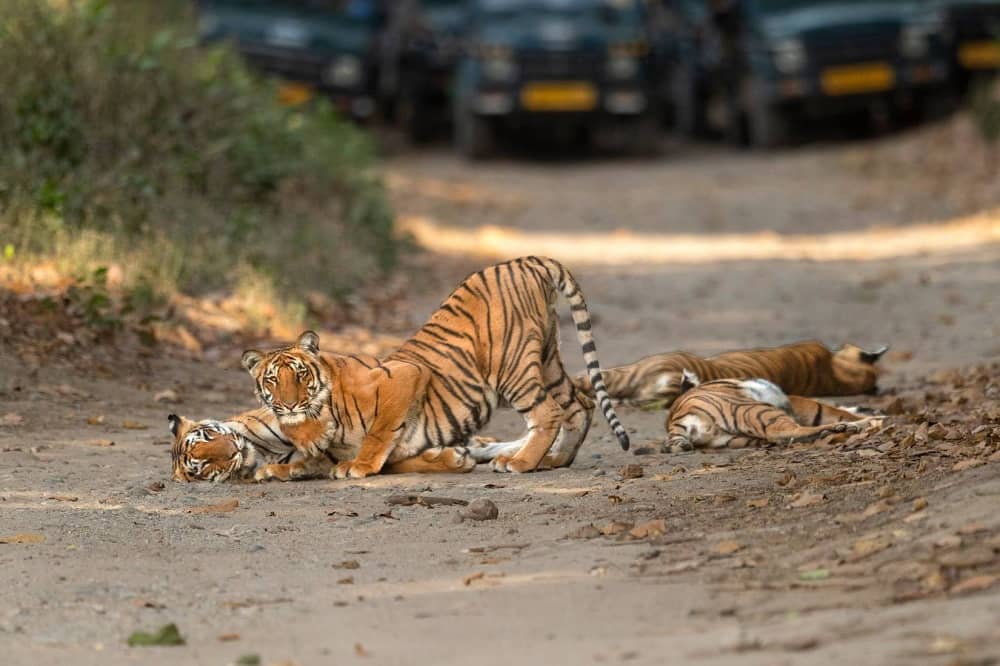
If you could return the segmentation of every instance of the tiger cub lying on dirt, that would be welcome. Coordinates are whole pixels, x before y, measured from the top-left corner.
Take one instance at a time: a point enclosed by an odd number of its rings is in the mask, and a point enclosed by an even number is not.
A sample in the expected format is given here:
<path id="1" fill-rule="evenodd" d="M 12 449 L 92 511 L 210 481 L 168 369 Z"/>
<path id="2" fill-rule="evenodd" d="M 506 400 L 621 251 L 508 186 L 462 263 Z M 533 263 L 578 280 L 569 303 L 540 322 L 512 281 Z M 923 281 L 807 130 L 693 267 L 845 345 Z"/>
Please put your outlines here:
<path id="1" fill-rule="evenodd" d="M 666 420 L 667 439 L 666 444 L 672 453 L 698 448 L 744 447 L 755 444 L 775 444 L 811 440 L 828 433 L 859 432 L 874 423 L 876 419 L 799 396 L 787 395 L 775 384 L 765 379 L 724 379 L 701 383 L 697 375 L 684 370 L 679 394 L 673 405 Z"/>
<path id="2" fill-rule="evenodd" d="M 172 414 L 167 417 L 174 440 L 171 452 L 174 481 L 193 481 L 262 480 L 275 479 L 284 481 L 328 476 L 336 462 L 352 458 L 358 453 L 356 448 L 330 445 L 319 458 L 303 456 L 283 433 L 271 409 L 257 408 L 222 421 L 208 419 L 197 422 Z M 390 473 L 466 472 L 472 470 L 476 462 L 462 446 L 439 451 L 429 450 L 420 456 L 389 465 L 384 471 Z"/>
<path id="3" fill-rule="evenodd" d="M 440 306 L 427 323 L 397 350 L 381 361 L 320 351 L 318 335 L 307 330 L 295 344 L 265 352 L 250 350 L 243 354 L 243 365 L 253 378 L 257 396 L 276 416 L 282 433 L 305 458 L 321 458 L 332 443 L 357 447 L 357 454 L 336 464 L 333 476 L 359 478 L 378 473 L 387 465 L 426 455 L 446 455 L 445 450 L 474 445 L 470 450 L 476 461 L 490 461 L 495 472 L 521 472 L 571 465 L 589 429 L 594 403 L 576 389 L 563 368 L 558 349 L 557 295 L 562 294 L 568 301 L 598 404 L 624 450 L 628 448 L 629 437 L 615 414 L 604 387 L 586 303 L 574 277 L 554 259 L 525 257 L 488 267 L 469 276 Z M 473 436 L 489 421 L 494 409 L 501 404 L 512 406 L 525 418 L 526 435 L 512 442 L 487 443 Z"/>
<path id="4" fill-rule="evenodd" d="M 777 384 L 785 393 L 803 396 L 842 396 L 875 392 L 878 374 L 875 364 L 886 351 L 887 346 L 871 353 L 851 344 L 846 344 L 834 353 L 818 341 L 805 341 L 778 347 L 733 351 L 706 358 L 685 352 L 674 352 L 648 356 L 634 363 L 605 370 L 602 374 L 609 395 L 614 399 L 633 404 L 665 401 L 668 408 L 680 393 L 683 370 L 689 370 L 705 382 L 720 379 L 739 379 L 762 378 Z M 577 388 L 590 395 L 591 391 L 588 377 L 581 375 L 573 379 Z"/>

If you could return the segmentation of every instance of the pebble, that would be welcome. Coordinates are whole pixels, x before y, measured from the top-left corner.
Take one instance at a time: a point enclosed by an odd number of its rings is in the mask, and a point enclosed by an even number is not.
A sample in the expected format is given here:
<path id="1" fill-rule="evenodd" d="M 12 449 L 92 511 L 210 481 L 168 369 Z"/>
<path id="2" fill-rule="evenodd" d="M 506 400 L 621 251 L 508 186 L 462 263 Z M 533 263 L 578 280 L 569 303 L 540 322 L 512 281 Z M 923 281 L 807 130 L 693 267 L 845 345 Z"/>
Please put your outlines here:
<path id="1" fill-rule="evenodd" d="M 475 521 L 493 520 L 497 519 L 499 514 L 499 510 L 495 503 L 488 499 L 483 498 L 475 500 L 469 504 L 467 508 L 461 512 L 460 516 L 464 519 L 477 520 Z"/>

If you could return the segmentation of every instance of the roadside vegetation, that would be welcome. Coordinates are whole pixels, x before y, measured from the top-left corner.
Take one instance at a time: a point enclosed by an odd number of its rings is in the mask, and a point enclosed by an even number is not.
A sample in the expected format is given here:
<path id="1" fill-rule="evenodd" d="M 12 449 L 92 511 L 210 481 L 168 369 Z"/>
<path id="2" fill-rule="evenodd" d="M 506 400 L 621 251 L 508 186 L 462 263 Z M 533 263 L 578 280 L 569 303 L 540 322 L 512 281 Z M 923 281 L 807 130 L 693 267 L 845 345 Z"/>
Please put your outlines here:
<path id="1" fill-rule="evenodd" d="M 325 102 L 293 109 L 279 105 L 274 84 L 250 72 L 230 47 L 200 48 L 190 3 L 123 0 L 6 0 L 0 19 L 0 237 L 0 277 L 30 285 L 40 265 L 64 287 L 75 288 L 96 321 L 157 309 L 177 295 L 236 294 L 284 317 L 299 317 L 308 294 L 343 295 L 391 269 L 397 256 L 392 213 L 374 165 L 373 147 L 366 134 L 338 116 Z"/>

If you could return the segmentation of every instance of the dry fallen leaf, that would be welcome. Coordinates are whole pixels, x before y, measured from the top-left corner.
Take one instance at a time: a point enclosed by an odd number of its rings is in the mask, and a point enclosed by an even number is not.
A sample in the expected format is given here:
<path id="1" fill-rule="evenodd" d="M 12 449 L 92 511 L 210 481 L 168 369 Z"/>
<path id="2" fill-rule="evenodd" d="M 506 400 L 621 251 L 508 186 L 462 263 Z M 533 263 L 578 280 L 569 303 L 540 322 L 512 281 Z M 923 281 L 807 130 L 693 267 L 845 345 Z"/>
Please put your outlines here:
<path id="1" fill-rule="evenodd" d="M 978 467 L 987 463 L 982 458 L 970 458 L 969 459 L 965 459 L 958 462 L 952 467 L 952 471 L 958 472 Z"/>
<path id="2" fill-rule="evenodd" d="M 621 521 L 611 521 L 603 526 L 600 530 L 601 534 L 608 536 L 615 536 L 621 534 L 630 530 L 634 527 L 633 523 Z"/>
<path id="3" fill-rule="evenodd" d="M 115 441 L 108 439 L 98 439 L 94 440 L 90 440 L 85 443 L 92 446 L 103 447 L 111 447 L 115 445 Z"/>
<path id="4" fill-rule="evenodd" d="M 914 500 L 913 499 L 912 508 L 914 512 L 924 510 L 928 505 L 928 500 L 924 497 L 919 497 Z"/>
<path id="5" fill-rule="evenodd" d="M 565 538 L 580 539 L 591 539 L 601 536 L 601 532 L 592 524 L 581 526 L 581 527 L 567 534 Z"/>
<path id="6" fill-rule="evenodd" d="M 69 502 L 75 502 L 79 500 L 78 496 L 58 495 L 47 496 L 47 499 L 51 500 Z"/>
<path id="7" fill-rule="evenodd" d="M 793 508 L 800 508 L 812 506 L 823 503 L 826 499 L 825 495 L 821 494 L 816 494 L 807 490 L 795 495 L 789 506 Z"/>
<path id="8" fill-rule="evenodd" d="M 219 504 L 189 508 L 186 513 L 195 514 L 212 514 L 233 512 L 239 505 L 238 499 L 232 499 Z"/>
<path id="9" fill-rule="evenodd" d="M 6 413 L 3 417 L 0 417 L 0 425 L 7 426 L 17 426 L 22 424 L 24 420 L 20 414 L 14 412 Z"/>
<path id="10" fill-rule="evenodd" d="M 124 420 L 121 426 L 126 429 L 137 430 L 144 430 L 149 428 L 149 426 L 143 423 L 138 422 L 129 420 Z"/>
<path id="11" fill-rule="evenodd" d="M 0 536 L 0 544 L 34 544 L 41 543 L 45 541 L 44 535 L 36 533 L 23 533 L 10 536 Z"/>
<path id="12" fill-rule="evenodd" d="M 86 423 L 93 426 L 102 425 L 105 420 L 104 414 L 96 416 L 89 417 L 86 419 Z"/>
<path id="13" fill-rule="evenodd" d="M 747 500 L 746 504 L 748 508 L 766 508 L 769 504 L 769 498 L 759 498 L 761 499 Z"/>
<path id="14" fill-rule="evenodd" d="M 629 531 L 629 535 L 634 538 L 638 539 L 649 538 L 654 538 L 662 536 L 666 533 L 666 525 L 664 519 L 657 519 L 638 525 Z"/>
<path id="15" fill-rule="evenodd" d="M 360 568 L 360 562 L 356 560 L 346 560 L 341 562 L 333 564 L 332 567 L 336 569 L 356 570 Z"/>
<path id="16" fill-rule="evenodd" d="M 354 648 L 355 654 L 360 657 L 365 657 L 370 656 L 369 652 L 365 649 L 361 643 L 355 643 Z"/>
<path id="17" fill-rule="evenodd" d="M 849 560 L 856 561 L 862 559 L 886 549 L 892 545 L 891 539 L 883 536 L 874 536 L 876 537 L 863 538 L 855 541 L 852 547 L 852 554 Z"/>
<path id="18" fill-rule="evenodd" d="M 176 391 L 169 389 L 165 389 L 165 390 L 158 392 L 154 395 L 154 402 L 161 403 L 179 403 L 180 399 Z"/>
<path id="19" fill-rule="evenodd" d="M 992 587 L 998 580 L 997 576 L 986 574 L 972 577 L 962 581 L 951 588 L 950 592 L 954 594 L 960 594 L 981 591 Z"/>
<path id="20" fill-rule="evenodd" d="M 739 542 L 732 540 L 725 540 L 717 544 L 712 548 L 712 552 L 718 555 L 727 556 L 735 553 L 741 550 L 744 547 Z"/>
<path id="21" fill-rule="evenodd" d="M 865 518 L 873 516 L 882 513 L 891 509 L 892 505 L 887 499 L 880 499 L 870 504 L 862 513 L 862 517 Z"/>
<path id="22" fill-rule="evenodd" d="M 239 633 L 224 633 L 217 636 L 217 640 L 221 642 L 231 642 L 235 641 L 240 640 L 241 636 Z"/>
<path id="23" fill-rule="evenodd" d="M 627 464 L 621 468 L 620 473 L 623 479 L 633 479 L 640 478 L 644 475 L 643 466 L 636 464 Z"/>
<path id="24" fill-rule="evenodd" d="M 485 576 L 485 572 L 477 572 L 472 574 L 465 576 L 462 580 L 464 586 L 470 586 L 474 581 L 483 579 Z"/>

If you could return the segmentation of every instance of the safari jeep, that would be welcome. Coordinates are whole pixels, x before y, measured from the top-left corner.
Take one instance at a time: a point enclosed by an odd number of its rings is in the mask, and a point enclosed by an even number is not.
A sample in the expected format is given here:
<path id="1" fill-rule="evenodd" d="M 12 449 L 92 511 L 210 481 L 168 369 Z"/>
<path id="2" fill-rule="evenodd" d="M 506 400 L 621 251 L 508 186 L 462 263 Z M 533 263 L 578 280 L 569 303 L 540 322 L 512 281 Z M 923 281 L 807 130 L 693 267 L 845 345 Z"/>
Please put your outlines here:
<path id="1" fill-rule="evenodd" d="M 451 97 L 456 62 L 458 58 L 461 36 L 466 27 L 468 0 L 395 0 L 389 7 L 389 16 L 382 42 L 381 83 L 382 96 L 393 110 L 395 118 L 413 142 L 426 140 L 438 129 L 446 127 L 451 115 Z"/>
<path id="2" fill-rule="evenodd" d="M 967 89 L 970 82 L 978 76 L 996 74 L 1000 69 L 1000 0 L 938 0 L 950 32 L 953 61 L 956 72 L 956 81 L 962 90 Z"/>
<path id="3" fill-rule="evenodd" d="M 290 104 L 302 103 L 318 93 L 328 96 L 340 110 L 357 119 L 366 119 L 375 113 L 375 42 L 380 25 L 380 13 L 374 0 L 199 0 L 200 37 L 206 43 L 231 39 L 248 61 L 260 70 L 280 77 L 285 80 L 280 89 L 282 100 Z"/>
<path id="4" fill-rule="evenodd" d="M 719 0 L 711 4 L 713 11 L 709 22 L 721 55 L 710 82 L 720 124 L 732 140 L 758 147 L 772 147 L 788 142 L 794 122 L 859 111 L 887 117 L 904 110 L 926 111 L 946 105 L 949 69 L 942 15 L 926 2 L 897 0 Z"/>
<path id="5" fill-rule="evenodd" d="M 617 130 L 629 138 L 630 147 L 640 152 L 656 147 L 657 117 L 650 73 L 644 0 L 470 0 L 470 21 L 466 47 L 458 65 L 454 103 L 455 146 L 468 157 L 483 157 L 491 152 L 497 132 L 532 127 L 546 133 L 564 133 L 568 131 Z"/>

